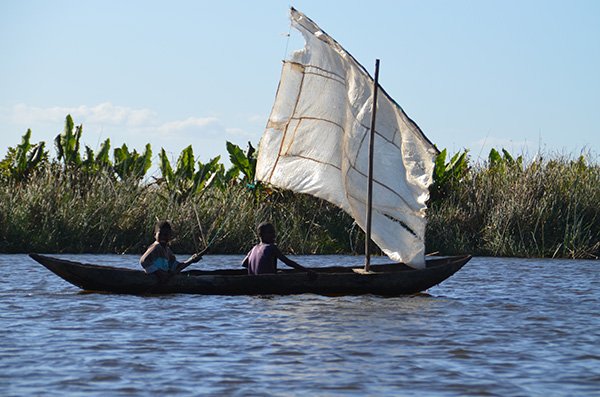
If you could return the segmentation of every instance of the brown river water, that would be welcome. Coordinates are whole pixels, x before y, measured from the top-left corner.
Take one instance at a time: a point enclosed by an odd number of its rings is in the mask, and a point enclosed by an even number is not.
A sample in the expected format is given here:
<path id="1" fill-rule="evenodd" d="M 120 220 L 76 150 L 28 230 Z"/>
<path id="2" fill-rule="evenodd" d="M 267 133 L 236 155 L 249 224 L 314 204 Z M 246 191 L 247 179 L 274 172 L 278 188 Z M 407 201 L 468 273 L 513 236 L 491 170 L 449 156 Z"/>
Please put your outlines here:
<path id="1" fill-rule="evenodd" d="M 423 294 L 393 298 L 371 296 L 327 297 L 309 294 L 290 296 L 209 296 L 187 295 L 137 296 L 81 292 L 24 255 L 0 255 L 1 276 L 0 281 L 0 394 L 4 396 L 54 396 L 75 395 L 98 396 L 195 395 L 260 396 L 482 396 L 579 396 L 600 395 L 600 262 L 590 261 L 475 258 L 451 278 Z M 137 268 L 137 256 L 99 255 L 61 255 L 69 260 Z M 308 266 L 362 264 L 363 258 L 348 256 L 300 256 L 293 258 Z M 242 256 L 209 256 L 191 268 L 221 268 L 238 266 Z M 372 263 L 381 263 L 384 258 L 374 258 Z"/>

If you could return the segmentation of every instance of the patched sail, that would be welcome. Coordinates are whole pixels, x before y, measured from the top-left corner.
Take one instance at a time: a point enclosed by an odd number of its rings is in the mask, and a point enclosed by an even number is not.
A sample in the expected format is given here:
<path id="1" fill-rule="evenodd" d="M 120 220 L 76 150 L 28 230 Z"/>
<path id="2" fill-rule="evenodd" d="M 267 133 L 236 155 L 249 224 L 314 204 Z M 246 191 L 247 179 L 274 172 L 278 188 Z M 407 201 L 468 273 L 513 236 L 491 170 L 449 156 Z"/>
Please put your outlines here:
<path id="1" fill-rule="evenodd" d="M 373 80 L 362 66 L 334 40 L 303 14 L 291 8 L 291 23 L 305 38 L 305 48 L 294 53 L 289 61 L 285 62 L 274 106 L 264 134 L 260 142 L 256 175 L 258 180 L 300 193 L 308 193 L 336 204 L 350 214 L 364 230 L 366 215 L 369 134 L 372 106 L 372 94 Z M 403 262 L 415 268 L 424 268 L 424 256 L 425 212 L 437 149 L 431 144 L 418 127 L 384 91 L 380 90 L 377 106 L 373 184 L 372 240 L 393 260 Z"/>

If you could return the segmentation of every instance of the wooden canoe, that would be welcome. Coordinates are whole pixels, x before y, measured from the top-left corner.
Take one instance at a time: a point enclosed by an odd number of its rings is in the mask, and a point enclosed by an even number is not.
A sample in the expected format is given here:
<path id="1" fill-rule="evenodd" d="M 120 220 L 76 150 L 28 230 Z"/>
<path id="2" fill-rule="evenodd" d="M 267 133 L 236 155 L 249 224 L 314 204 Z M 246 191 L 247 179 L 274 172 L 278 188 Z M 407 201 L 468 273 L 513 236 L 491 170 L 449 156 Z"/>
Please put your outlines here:
<path id="1" fill-rule="evenodd" d="M 310 280 L 307 273 L 293 269 L 285 269 L 276 274 L 249 276 L 246 269 L 240 269 L 205 271 L 197 270 L 185 271 L 173 277 L 166 284 L 159 284 L 156 275 L 147 275 L 144 271 L 81 263 L 30 253 L 31 258 L 38 262 L 63 279 L 87 291 L 93 291 L 128 294 L 167 294 L 178 293 L 216 295 L 280 295 L 310 293 L 325 295 L 352 295 L 371 294 L 383 296 L 396 296 L 421 292 L 440 283 L 452 275 L 470 260 L 471 255 L 452 257 L 428 258 L 426 269 L 416 270 L 402 264 L 371 265 L 369 274 L 361 273 L 359 268 L 339 267 L 312 268 L 319 276 L 314 280 Z"/>

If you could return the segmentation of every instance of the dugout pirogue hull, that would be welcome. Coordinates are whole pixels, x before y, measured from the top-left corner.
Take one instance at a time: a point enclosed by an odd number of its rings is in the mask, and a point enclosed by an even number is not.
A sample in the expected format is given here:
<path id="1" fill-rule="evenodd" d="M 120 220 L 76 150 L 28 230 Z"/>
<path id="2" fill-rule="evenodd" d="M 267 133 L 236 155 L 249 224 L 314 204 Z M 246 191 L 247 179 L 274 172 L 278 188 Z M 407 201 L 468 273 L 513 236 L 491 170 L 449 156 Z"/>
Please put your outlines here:
<path id="1" fill-rule="evenodd" d="M 383 296 L 394 296 L 418 293 L 426 290 L 442 282 L 455 273 L 471 259 L 469 255 L 453 257 L 429 258 L 425 269 L 417 270 L 401 264 L 371 265 L 369 273 L 361 273 L 360 269 L 336 266 L 332 267 L 312 268 L 317 274 L 317 279 L 311 280 L 306 273 L 293 269 L 281 271 L 277 274 L 250 276 L 245 269 L 203 271 L 197 270 L 185 271 L 173 277 L 167 283 L 159 284 L 155 275 L 149 275 L 140 270 L 136 270 L 76 262 L 35 254 L 29 256 L 60 277 L 83 290 L 125 294 L 173 294 L 177 293 L 215 295 L 281 295 L 311 293 L 326 295 L 354 295 L 371 294 Z"/>

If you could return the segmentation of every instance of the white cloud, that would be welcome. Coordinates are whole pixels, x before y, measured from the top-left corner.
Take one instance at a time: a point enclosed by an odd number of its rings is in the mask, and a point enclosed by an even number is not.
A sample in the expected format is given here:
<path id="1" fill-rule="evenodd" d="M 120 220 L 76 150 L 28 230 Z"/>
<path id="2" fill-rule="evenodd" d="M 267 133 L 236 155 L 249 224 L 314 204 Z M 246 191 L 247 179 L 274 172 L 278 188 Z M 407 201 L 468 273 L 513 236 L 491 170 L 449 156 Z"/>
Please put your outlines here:
<path id="1" fill-rule="evenodd" d="M 13 107 L 12 111 L 9 109 L 7 113 L 7 118 L 12 122 L 16 124 L 37 124 L 44 123 L 42 124 L 61 122 L 69 112 L 71 110 L 67 108 L 56 107 L 43 109 L 44 108 L 30 107 L 23 104 L 18 104 Z"/>
<path id="2" fill-rule="evenodd" d="M 15 145 L 19 140 L 17 133 L 23 133 L 29 128 L 33 129 L 32 142 L 45 141 L 51 149 L 55 137 L 62 132 L 66 115 L 70 113 L 76 125 L 83 124 L 84 132 L 82 138 L 82 145 L 89 145 L 93 150 L 97 150 L 103 141 L 109 137 L 113 148 L 126 144 L 131 149 L 142 150 L 147 143 L 151 144 L 153 153 L 157 154 L 162 147 L 175 158 L 188 144 L 193 146 L 195 154 L 205 161 L 220 154 L 227 161 L 226 140 L 244 147 L 250 140 L 256 146 L 263 128 L 256 130 L 247 118 L 234 121 L 237 125 L 226 125 L 219 117 L 197 117 L 193 116 L 180 120 L 163 120 L 158 113 L 147 109 L 134 109 L 129 107 L 117 106 L 108 101 L 94 106 L 40 108 L 23 104 L 0 108 L 0 125 L 5 133 L 0 135 L 0 150 L 4 152 L 6 147 Z"/>
<path id="3" fill-rule="evenodd" d="M 269 118 L 262 115 L 253 115 L 249 117 L 248 116 L 248 121 L 254 123 L 266 123 L 268 119 Z"/>
<path id="4" fill-rule="evenodd" d="M 219 125 L 220 121 L 216 118 L 212 117 L 206 118 L 202 118 L 190 117 L 183 121 L 179 121 L 169 122 L 164 124 L 160 126 L 159 130 L 164 131 L 178 131 L 183 130 L 189 128 L 204 128 Z"/>
<path id="5" fill-rule="evenodd" d="M 222 123 L 218 118 L 212 117 L 202 118 L 194 117 L 190 117 L 185 120 L 166 122 L 156 127 L 154 134 L 163 137 L 168 136 L 177 139 L 184 139 L 205 137 L 216 137 L 224 135 L 225 129 Z"/>
<path id="6" fill-rule="evenodd" d="M 53 124 L 63 122 L 67 114 L 70 114 L 76 124 L 95 124 L 129 126 L 151 126 L 159 122 L 156 113 L 146 109 L 138 110 L 126 107 L 116 106 L 108 102 L 92 107 L 84 105 L 77 107 L 61 107 L 43 108 L 28 106 L 24 104 L 19 104 L 14 106 L 11 111 L 6 112 L 8 117 L 12 123 L 17 124 L 35 125 L 38 124 Z"/>
<path id="7" fill-rule="evenodd" d="M 245 139 L 249 139 L 257 138 L 261 137 L 256 134 L 252 133 L 240 128 L 226 128 L 226 130 L 227 134 L 231 136 L 244 138 Z"/>
<path id="8" fill-rule="evenodd" d="M 235 135 L 243 134 L 244 130 L 239 128 L 225 128 L 221 120 L 215 117 L 189 117 L 184 120 L 162 122 L 157 113 L 147 109 L 133 109 L 129 107 L 116 106 L 109 102 L 94 106 L 64 107 L 40 108 L 22 104 L 16 105 L 12 108 L 3 108 L 1 113 L 3 119 L 16 125 L 33 126 L 62 124 L 67 114 L 71 115 L 76 125 L 84 124 L 84 130 L 88 131 L 94 129 L 111 130 L 120 135 L 124 133 L 137 136 L 158 137 L 184 138 L 192 134 L 197 137 L 202 136 L 222 136 L 228 133 Z"/>
<path id="9" fill-rule="evenodd" d="M 95 106 L 61 107 L 43 108 L 19 104 L 12 107 L 0 109 L 0 118 L 16 125 L 28 128 L 52 127 L 58 134 L 61 130 L 67 113 L 71 115 L 76 126 L 83 123 L 85 134 L 95 131 L 104 131 L 105 134 L 136 137 L 183 140 L 188 139 L 194 139 L 198 140 L 216 138 L 224 139 L 237 137 L 245 139 L 259 139 L 262 129 L 258 132 L 250 132 L 246 129 L 235 126 L 226 126 L 218 117 L 189 117 L 183 120 L 162 121 L 157 113 L 147 109 L 134 109 L 129 107 L 117 106 L 109 102 L 105 102 Z M 247 122 L 253 122 L 264 121 L 260 115 L 248 117 Z"/>

